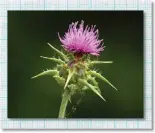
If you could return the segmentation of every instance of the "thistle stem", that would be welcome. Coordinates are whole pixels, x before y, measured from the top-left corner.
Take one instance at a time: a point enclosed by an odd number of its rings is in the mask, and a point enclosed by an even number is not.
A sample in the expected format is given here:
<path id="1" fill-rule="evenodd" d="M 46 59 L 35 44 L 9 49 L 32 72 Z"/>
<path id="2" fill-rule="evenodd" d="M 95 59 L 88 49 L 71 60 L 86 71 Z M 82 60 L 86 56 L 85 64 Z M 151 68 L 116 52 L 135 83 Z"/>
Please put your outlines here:
<path id="1" fill-rule="evenodd" d="M 64 91 L 62 98 L 62 99 L 60 107 L 59 114 L 58 118 L 65 118 L 66 110 L 67 106 L 70 96 L 68 88 L 67 87 Z"/>

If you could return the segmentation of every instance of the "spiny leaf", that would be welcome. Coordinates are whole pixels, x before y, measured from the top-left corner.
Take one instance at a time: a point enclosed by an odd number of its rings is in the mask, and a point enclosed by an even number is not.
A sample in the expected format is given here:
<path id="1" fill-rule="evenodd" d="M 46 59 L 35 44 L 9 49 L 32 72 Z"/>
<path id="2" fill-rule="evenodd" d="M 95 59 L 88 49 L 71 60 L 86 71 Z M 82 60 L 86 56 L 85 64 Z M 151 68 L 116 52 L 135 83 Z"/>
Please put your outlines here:
<path id="1" fill-rule="evenodd" d="M 115 86 L 111 84 L 108 80 L 99 73 L 98 73 L 95 71 L 89 71 L 88 73 L 98 78 L 99 78 L 107 83 L 116 90 L 117 90 Z"/>
<path id="2" fill-rule="evenodd" d="M 31 78 L 31 79 L 35 78 L 46 75 L 51 75 L 52 76 L 58 74 L 58 71 L 56 70 L 48 70 L 46 71 L 45 71 Z"/>
<path id="3" fill-rule="evenodd" d="M 113 61 L 92 61 L 88 64 L 90 65 L 101 64 L 113 63 Z"/>
<path id="4" fill-rule="evenodd" d="M 42 58 L 54 61 L 61 64 L 65 64 L 65 62 L 60 59 L 48 57 L 40 56 Z"/>
<path id="5" fill-rule="evenodd" d="M 101 91 L 96 80 L 95 81 L 95 77 L 91 77 L 91 75 L 88 79 L 88 81 L 89 81 L 95 86 L 99 93 L 100 92 L 101 94 Z"/>
<path id="6" fill-rule="evenodd" d="M 99 97 L 105 101 L 106 101 L 98 91 L 97 91 L 95 86 L 93 86 L 86 81 L 82 79 L 79 79 L 79 82 L 84 85 L 91 89 L 94 93 L 96 93 Z"/>
<path id="7" fill-rule="evenodd" d="M 74 70 L 71 71 L 69 68 L 69 73 L 65 84 L 64 89 L 66 88 L 70 80 L 74 73 Z"/>
<path id="8" fill-rule="evenodd" d="M 94 77 L 89 76 L 88 78 L 88 82 L 89 81 L 93 83 L 93 86 L 94 84 L 97 88 L 98 84 Z"/>
<path id="9" fill-rule="evenodd" d="M 49 43 L 46 43 L 55 51 L 66 61 L 68 60 L 66 55 L 65 54 L 54 47 Z"/>
<path id="10" fill-rule="evenodd" d="M 59 84 L 64 85 L 65 83 L 65 79 L 59 76 L 55 75 L 56 76 L 53 76 Z"/>

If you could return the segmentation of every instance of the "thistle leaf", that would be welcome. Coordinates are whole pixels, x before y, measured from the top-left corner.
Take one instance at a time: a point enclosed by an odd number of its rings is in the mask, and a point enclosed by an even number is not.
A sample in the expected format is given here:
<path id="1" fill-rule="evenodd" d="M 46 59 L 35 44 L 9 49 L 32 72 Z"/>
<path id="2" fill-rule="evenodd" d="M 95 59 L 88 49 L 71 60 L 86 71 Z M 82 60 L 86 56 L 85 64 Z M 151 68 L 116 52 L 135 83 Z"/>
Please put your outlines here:
<path id="1" fill-rule="evenodd" d="M 99 78 L 107 83 L 116 90 L 117 90 L 115 86 L 111 84 L 108 80 L 99 73 L 98 73 L 95 71 L 89 71 L 88 73 L 98 78 Z"/>
<path id="2" fill-rule="evenodd" d="M 96 80 L 95 79 L 95 78 L 90 76 L 88 79 L 88 81 L 89 81 L 95 86 L 99 93 L 101 93 L 101 91 Z"/>
<path id="3" fill-rule="evenodd" d="M 48 57 L 40 56 L 42 58 L 54 61 L 60 64 L 65 64 L 65 62 L 60 59 Z"/>
<path id="4" fill-rule="evenodd" d="M 55 75 L 56 76 L 53 76 L 58 83 L 62 85 L 66 84 L 65 83 L 65 79 L 59 76 Z"/>
<path id="5" fill-rule="evenodd" d="M 49 70 L 45 71 L 31 78 L 31 79 L 36 78 L 41 76 L 48 75 L 54 76 L 54 75 L 58 74 L 58 71 L 56 70 Z"/>
<path id="6" fill-rule="evenodd" d="M 66 88 L 70 80 L 74 73 L 74 70 L 71 71 L 69 68 L 69 73 L 65 84 L 64 89 Z"/>
<path id="7" fill-rule="evenodd" d="M 49 43 L 46 43 L 55 51 L 66 61 L 68 60 L 66 55 L 65 54 L 54 47 Z"/>
<path id="8" fill-rule="evenodd" d="M 113 63 L 113 61 L 92 61 L 88 64 L 91 65 L 102 64 Z"/>
<path id="9" fill-rule="evenodd" d="M 94 86 L 95 85 L 97 88 L 98 86 L 98 84 L 94 77 L 90 77 L 92 76 L 88 77 L 88 81 L 92 82 Z"/>
<path id="10" fill-rule="evenodd" d="M 79 82 L 85 86 L 87 86 L 89 88 L 95 93 L 103 100 L 106 101 L 98 91 L 97 89 L 96 91 L 96 87 L 90 84 L 86 81 L 82 79 L 79 79 Z"/>

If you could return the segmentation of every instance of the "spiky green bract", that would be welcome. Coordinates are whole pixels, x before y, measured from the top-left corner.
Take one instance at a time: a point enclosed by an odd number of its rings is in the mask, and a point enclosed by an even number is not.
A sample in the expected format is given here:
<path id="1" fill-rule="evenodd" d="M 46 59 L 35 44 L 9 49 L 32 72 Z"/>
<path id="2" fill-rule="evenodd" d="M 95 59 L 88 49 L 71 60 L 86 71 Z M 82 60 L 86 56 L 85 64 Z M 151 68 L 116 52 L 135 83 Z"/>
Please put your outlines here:
<path id="1" fill-rule="evenodd" d="M 64 89 L 66 88 L 73 75 L 75 71 L 76 70 L 73 70 L 69 69 L 69 73 L 65 84 Z"/>
<path id="2" fill-rule="evenodd" d="M 65 64 L 65 62 L 60 59 L 48 57 L 40 56 L 42 58 L 54 61 L 55 62 L 61 64 Z"/>
<path id="3" fill-rule="evenodd" d="M 108 80 L 99 73 L 98 73 L 95 71 L 88 71 L 88 75 L 89 74 L 98 78 L 99 78 L 107 83 L 115 89 L 117 90 L 115 86 L 111 84 Z"/>
<path id="4" fill-rule="evenodd" d="M 68 61 L 68 57 L 62 52 L 57 49 L 49 43 L 46 43 L 57 53 L 66 61 Z"/>
<path id="5" fill-rule="evenodd" d="M 60 58 L 51 57 L 53 58 L 41 56 L 41 58 L 47 59 L 55 62 L 56 63 L 57 63 L 55 67 L 52 69 L 44 71 L 41 73 L 31 78 L 35 78 L 40 77 L 46 75 L 51 75 L 56 80 L 59 85 L 63 86 L 64 89 L 62 89 L 62 100 L 59 113 L 59 118 L 65 118 L 66 116 L 66 110 L 68 102 L 69 100 L 71 103 L 71 97 L 75 94 L 79 93 L 83 93 L 90 90 L 93 92 L 103 100 L 106 101 L 102 96 L 101 93 L 98 82 L 97 83 L 96 78 L 98 78 L 109 84 L 111 86 L 117 90 L 108 80 L 99 73 L 93 70 L 91 70 L 94 65 L 99 64 L 112 63 L 112 61 L 92 61 L 89 55 L 83 55 L 83 56 L 79 58 L 79 55 L 74 55 L 70 53 L 67 53 L 67 55 L 57 49 L 50 44 L 48 43 L 49 46 L 57 53 Z"/>
<path id="6" fill-rule="evenodd" d="M 92 61 L 88 64 L 93 65 L 100 64 L 104 64 L 113 63 L 113 61 Z"/>
<path id="7" fill-rule="evenodd" d="M 89 76 L 88 77 L 88 82 L 90 82 L 96 87 L 97 91 L 101 94 L 101 91 L 98 85 L 98 83 L 95 79 L 95 77 Z"/>
<path id="8" fill-rule="evenodd" d="M 60 75 L 56 75 L 54 76 L 53 76 L 58 83 L 59 84 L 63 86 L 64 86 L 65 82 L 65 79 L 64 78 L 59 76 Z"/>
<path id="9" fill-rule="evenodd" d="M 56 70 L 47 70 L 45 71 L 44 71 L 41 73 L 33 77 L 32 78 L 32 79 L 35 78 L 46 75 L 50 75 L 53 76 L 58 74 L 58 71 Z"/>
<path id="10" fill-rule="evenodd" d="M 79 83 L 84 86 L 87 86 L 89 88 L 95 93 L 102 99 L 105 101 L 106 101 L 102 96 L 98 90 L 97 90 L 95 86 L 92 85 L 85 80 L 83 79 L 79 79 Z"/>

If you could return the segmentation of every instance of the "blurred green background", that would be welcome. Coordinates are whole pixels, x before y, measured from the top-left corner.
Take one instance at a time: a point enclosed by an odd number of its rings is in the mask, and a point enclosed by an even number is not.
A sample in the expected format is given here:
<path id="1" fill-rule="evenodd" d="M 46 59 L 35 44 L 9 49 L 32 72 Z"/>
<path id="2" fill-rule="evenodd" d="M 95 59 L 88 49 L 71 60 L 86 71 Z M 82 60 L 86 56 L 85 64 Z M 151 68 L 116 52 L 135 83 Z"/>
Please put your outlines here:
<path id="1" fill-rule="evenodd" d="M 99 60 L 109 61 L 113 61 L 113 64 L 109 64 L 97 65 L 95 68 L 102 72 L 102 74 L 119 90 L 117 91 L 102 81 L 98 80 L 103 96 L 107 101 L 106 103 L 91 91 L 87 91 L 80 104 L 72 115 L 73 118 L 143 118 L 143 67 L 143 11 L 8 11 L 8 118 L 57 118 L 61 101 L 61 93 L 62 89 L 52 77 L 46 76 L 35 79 L 29 79 L 33 76 L 41 72 L 47 68 L 51 68 L 56 65 L 51 61 L 40 58 L 41 55 L 49 57 L 56 56 L 56 53 L 47 45 L 47 41 L 59 49 L 61 49 L 60 42 L 57 35 L 58 31 L 62 37 L 68 29 L 68 25 L 72 22 L 84 20 L 85 24 L 91 25 L 94 24 L 99 29 L 100 37 L 104 39 L 104 43 L 106 47 L 104 52 L 99 56 Z M 68 105 L 72 107 L 72 104 Z"/>

